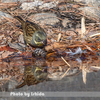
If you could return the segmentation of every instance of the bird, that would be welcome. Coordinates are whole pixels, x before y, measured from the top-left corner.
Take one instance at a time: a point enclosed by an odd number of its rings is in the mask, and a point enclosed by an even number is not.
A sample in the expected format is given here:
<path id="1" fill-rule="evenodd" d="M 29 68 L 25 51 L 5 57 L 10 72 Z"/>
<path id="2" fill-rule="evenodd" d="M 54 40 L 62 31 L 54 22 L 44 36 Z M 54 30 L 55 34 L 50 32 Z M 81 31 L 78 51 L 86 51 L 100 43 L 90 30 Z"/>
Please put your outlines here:
<path id="1" fill-rule="evenodd" d="M 31 22 L 27 20 L 25 21 L 19 16 L 14 16 L 15 20 L 16 19 L 21 23 L 23 31 L 24 40 L 26 45 L 29 45 L 35 47 L 42 47 L 46 45 L 47 43 L 47 37 L 46 33 L 43 28 L 41 28 L 38 24 Z"/>
<path id="2" fill-rule="evenodd" d="M 41 68 L 36 66 L 34 66 L 28 65 L 30 66 L 25 66 L 24 75 L 24 80 L 22 84 L 21 82 L 21 84 L 16 86 L 16 89 L 20 88 L 26 85 L 30 86 L 31 85 L 35 85 L 39 83 L 44 81 L 45 79 L 46 81 L 47 76 L 47 72 Z"/>

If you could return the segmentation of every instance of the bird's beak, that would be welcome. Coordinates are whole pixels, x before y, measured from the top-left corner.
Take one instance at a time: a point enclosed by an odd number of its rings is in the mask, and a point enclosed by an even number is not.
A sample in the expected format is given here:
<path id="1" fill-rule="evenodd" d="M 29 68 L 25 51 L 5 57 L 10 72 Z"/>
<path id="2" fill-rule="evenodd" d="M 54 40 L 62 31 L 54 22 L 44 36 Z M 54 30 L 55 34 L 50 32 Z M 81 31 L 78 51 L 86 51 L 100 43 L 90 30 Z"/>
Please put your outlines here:
<path id="1" fill-rule="evenodd" d="M 47 39 L 45 40 L 43 40 L 42 42 L 45 46 L 47 43 Z"/>

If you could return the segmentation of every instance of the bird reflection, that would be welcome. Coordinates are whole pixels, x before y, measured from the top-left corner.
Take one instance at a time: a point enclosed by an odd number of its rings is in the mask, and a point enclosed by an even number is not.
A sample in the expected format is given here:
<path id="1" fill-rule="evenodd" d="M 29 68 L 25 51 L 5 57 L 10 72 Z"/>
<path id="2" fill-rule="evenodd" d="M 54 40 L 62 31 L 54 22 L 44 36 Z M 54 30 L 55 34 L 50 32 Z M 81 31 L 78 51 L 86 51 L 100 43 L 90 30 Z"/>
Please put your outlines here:
<path id="1" fill-rule="evenodd" d="M 47 75 L 47 67 L 42 67 L 34 66 L 28 65 L 30 66 L 25 66 L 24 75 L 24 79 L 23 83 L 17 86 L 16 85 L 16 89 L 20 88 L 26 85 L 30 86 L 31 85 L 35 85 L 39 83 L 44 81 L 45 79 L 46 81 Z"/>

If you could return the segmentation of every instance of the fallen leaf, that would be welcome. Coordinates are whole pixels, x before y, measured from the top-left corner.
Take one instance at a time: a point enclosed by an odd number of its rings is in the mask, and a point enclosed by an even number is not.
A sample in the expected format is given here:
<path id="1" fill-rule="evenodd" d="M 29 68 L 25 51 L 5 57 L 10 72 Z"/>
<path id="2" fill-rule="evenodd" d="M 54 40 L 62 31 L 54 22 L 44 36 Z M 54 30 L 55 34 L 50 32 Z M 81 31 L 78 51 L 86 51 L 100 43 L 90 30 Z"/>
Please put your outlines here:
<path id="1" fill-rule="evenodd" d="M 7 55 L 10 55 L 14 53 L 15 52 L 6 51 L 3 53 L 2 54 L 0 57 L 0 59 L 4 59 L 5 58 L 9 56 Z"/>

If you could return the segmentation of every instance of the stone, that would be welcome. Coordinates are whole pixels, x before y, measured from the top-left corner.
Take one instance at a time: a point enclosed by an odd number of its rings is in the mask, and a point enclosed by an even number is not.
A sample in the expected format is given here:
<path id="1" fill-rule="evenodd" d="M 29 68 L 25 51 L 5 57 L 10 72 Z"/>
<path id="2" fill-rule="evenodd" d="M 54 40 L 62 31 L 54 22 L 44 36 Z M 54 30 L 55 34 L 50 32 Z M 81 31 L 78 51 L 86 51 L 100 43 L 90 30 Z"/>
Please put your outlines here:
<path id="1" fill-rule="evenodd" d="M 100 20 L 100 8 L 99 10 L 100 4 L 100 0 L 74 0 L 74 1 L 83 3 L 87 5 L 86 7 L 84 7 L 78 9 L 83 11 L 85 15 L 89 17 L 89 19 L 94 18 L 98 20 Z M 88 6 L 88 5 L 89 5 L 90 6 Z"/>
<path id="2" fill-rule="evenodd" d="M 56 14 L 50 13 L 38 13 L 34 15 L 33 20 L 35 20 L 41 24 L 52 25 L 53 25 L 59 22 L 58 18 L 57 18 Z"/>
<path id="3" fill-rule="evenodd" d="M 25 2 L 21 4 L 20 8 L 22 8 L 24 10 L 28 10 L 33 9 L 41 5 L 43 5 L 43 1 L 37 1 L 39 0 L 32 2 Z"/>
<path id="4" fill-rule="evenodd" d="M 56 7 L 56 6 L 58 3 L 59 2 L 55 2 L 43 3 L 43 1 L 37 0 L 33 1 L 35 2 L 23 2 L 20 7 L 21 8 L 24 10 L 36 9 L 34 8 L 39 7 L 40 9 L 44 8 L 48 8 L 48 9 Z"/>
<path id="5" fill-rule="evenodd" d="M 82 3 L 90 5 L 94 7 L 99 7 L 100 5 L 100 0 L 73 0 L 77 2 L 82 2 Z"/>
<path id="6" fill-rule="evenodd" d="M 95 7 L 81 7 L 83 8 L 79 8 L 79 10 L 82 10 L 86 16 L 87 16 L 91 19 L 92 18 L 96 18 L 94 19 L 100 20 L 100 12 L 99 8 Z"/>
<path id="7" fill-rule="evenodd" d="M 57 2 L 52 2 L 48 3 L 44 3 L 43 5 L 39 6 L 40 9 L 45 8 L 46 8 L 50 9 L 56 7 L 56 5 L 59 3 Z"/>

